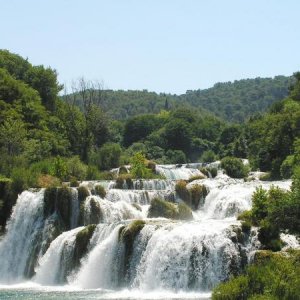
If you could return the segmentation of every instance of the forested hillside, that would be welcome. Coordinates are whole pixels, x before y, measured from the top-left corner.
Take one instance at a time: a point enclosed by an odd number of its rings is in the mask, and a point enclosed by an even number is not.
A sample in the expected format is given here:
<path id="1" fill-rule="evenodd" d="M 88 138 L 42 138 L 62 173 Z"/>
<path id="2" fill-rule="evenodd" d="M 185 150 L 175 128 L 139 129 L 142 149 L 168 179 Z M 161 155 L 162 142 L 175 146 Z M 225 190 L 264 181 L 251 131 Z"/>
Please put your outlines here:
<path id="1" fill-rule="evenodd" d="M 161 109 L 170 110 L 182 105 L 194 108 L 200 108 L 208 111 L 227 121 L 240 123 L 246 120 L 252 115 L 256 113 L 263 113 L 275 102 L 282 99 L 288 95 L 288 90 L 293 81 L 292 77 L 279 76 L 272 78 L 262 78 L 248 79 L 231 82 L 219 83 L 215 84 L 212 88 L 202 90 L 188 91 L 182 95 L 174 95 L 161 93 L 159 94 L 145 90 L 141 91 L 122 91 L 102 90 L 101 108 L 112 118 L 121 120 L 141 114 L 150 113 L 158 113 Z M 82 102 L 79 94 L 76 99 L 76 104 L 82 108 Z"/>

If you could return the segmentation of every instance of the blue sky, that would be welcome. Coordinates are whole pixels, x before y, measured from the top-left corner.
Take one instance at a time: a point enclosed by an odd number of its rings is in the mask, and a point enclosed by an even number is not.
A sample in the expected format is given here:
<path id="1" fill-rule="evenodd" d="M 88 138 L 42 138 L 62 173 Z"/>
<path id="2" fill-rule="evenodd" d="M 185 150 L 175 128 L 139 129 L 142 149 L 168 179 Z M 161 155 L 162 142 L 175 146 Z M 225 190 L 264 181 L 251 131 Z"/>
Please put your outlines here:
<path id="1" fill-rule="evenodd" d="M 183 93 L 189 89 L 203 89 L 211 86 L 216 82 L 231 81 L 236 79 L 260 77 L 271 77 L 277 75 L 289 75 L 300 69 L 300 33 L 299 26 L 300 0 L 294 0 L 173 0 L 4 0 L 0 0 L 0 48 L 4 48 L 28 58 L 34 64 L 42 64 L 57 69 L 61 83 L 69 82 L 81 76 L 91 79 L 102 80 L 106 88 L 117 89 L 146 89 L 158 92 Z"/>

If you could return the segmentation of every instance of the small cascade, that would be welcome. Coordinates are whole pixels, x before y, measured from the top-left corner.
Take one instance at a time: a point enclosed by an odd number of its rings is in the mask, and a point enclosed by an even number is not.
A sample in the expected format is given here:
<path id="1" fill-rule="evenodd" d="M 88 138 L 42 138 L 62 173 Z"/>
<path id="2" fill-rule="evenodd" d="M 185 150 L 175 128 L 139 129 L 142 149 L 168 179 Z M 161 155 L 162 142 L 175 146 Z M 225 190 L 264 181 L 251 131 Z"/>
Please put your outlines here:
<path id="1" fill-rule="evenodd" d="M 106 199 L 103 199 L 97 196 L 90 196 L 85 200 L 84 207 L 84 225 L 102 223 L 111 223 L 129 219 L 139 219 L 147 217 L 142 211 L 142 207 L 132 205 L 131 203 L 123 200 L 121 200 L 114 202 L 110 201 Z"/>
<path id="2" fill-rule="evenodd" d="M 149 191 L 145 190 L 130 190 L 110 189 L 112 190 L 108 190 L 106 197 L 109 201 L 113 202 L 124 201 L 128 203 L 135 203 L 139 205 L 149 205 L 152 199 L 157 197 L 172 201 L 173 198 L 174 200 L 174 192 L 170 191 L 153 190 Z"/>
<path id="3" fill-rule="evenodd" d="M 185 165 L 178 165 L 180 166 L 174 165 L 157 165 L 156 168 L 157 173 L 161 175 L 170 180 L 181 180 L 179 179 L 187 180 L 191 177 L 194 176 L 203 175 L 196 167 L 190 168 Z"/>
<path id="4" fill-rule="evenodd" d="M 45 254 L 39 261 L 39 266 L 36 271 L 36 274 L 34 280 L 35 282 L 46 285 L 52 285 L 59 284 L 63 282 L 67 274 L 69 267 L 72 263 L 72 259 L 73 255 L 76 234 L 84 228 L 82 226 L 77 228 L 63 233 L 59 236 L 53 241 Z M 51 272 L 48 271 L 51 270 Z"/>
<path id="5" fill-rule="evenodd" d="M 77 227 L 78 225 L 79 215 L 80 211 L 80 207 L 78 199 L 78 192 L 76 188 L 72 188 L 71 193 L 72 193 L 71 202 L 71 206 L 70 223 L 70 228 L 72 229 Z"/>
<path id="6" fill-rule="evenodd" d="M 243 262 L 242 254 L 237 243 L 234 243 L 226 232 L 227 224 L 220 222 L 205 222 L 197 224 L 184 224 L 163 226 L 154 231 L 145 248 L 137 268 L 137 274 L 132 283 L 143 290 L 147 291 L 155 289 L 180 290 L 188 290 L 188 289 L 205 291 L 210 289 L 217 283 L 229 277 L 229 274 L 233 274 L 238 272 L 242 266 Z M 149 233 L 146 226 L 141 233 L 142 237 L 145 229 L 147 237 Z"/>
<path id="7" fill-rule="evenodd" d="M 116 260 L 118 251 L 119 249 L 118 245 L 119 237 L 119 231 L 122 225 L 118 225 L 106 239 L 102 240 L 98 244 L 90 253 L 88 258 L 77 275 L 73 283 L 75 285 L 84 288 L 99 288 L 112 289 L 118 287 L 117 283 L 116 278 L 118 278 L 118 265 Z"/>

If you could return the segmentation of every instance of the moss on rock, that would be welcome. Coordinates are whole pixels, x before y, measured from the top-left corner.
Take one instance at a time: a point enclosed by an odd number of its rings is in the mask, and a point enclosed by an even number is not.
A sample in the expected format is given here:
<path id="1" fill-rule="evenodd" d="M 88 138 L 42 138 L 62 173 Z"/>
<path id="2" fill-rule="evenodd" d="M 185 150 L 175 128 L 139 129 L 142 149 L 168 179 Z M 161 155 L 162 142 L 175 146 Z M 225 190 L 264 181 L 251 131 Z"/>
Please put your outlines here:
<path id="1" fill-rule="evenodd" d="M 190 208 L 184 203 L 180 203 L 179 205 L 171 203 L 162 199 L 158 198 L 154 198 L 151 202 L 151 204 L 148 213 L 148 217 L 152 218 L 153 217 L 162 217 L 171 219 L 184 220 L 189 220 L 193 219 L 192 212 Z"/>
<path id="2" fill-rule="evenodd" d="M 133 246 L 135 239 L 139 233 L 143 228 L 145 225 L 145 221 L 141 220 L 135 220 L 126 226 L 121 227 L 119 233 L 119 240 L 123 242 L 125 247 L 124 260 L 124 266 L 123 271 L 125 271 L 129 270 L 129 264 L 133 251 Z"/>
<path id="3" fill-rule="evenodd" d="M 130 174 L 122 174 L 124 175 L 119 175 L 116 180 L 116 183 L 115 188 L 119 189 L 123 189 L 124 187 L 125 182 L 126 184 L 127 189 L 132 189 L 133 187 L 132 175 Z"/>
<path id="4" fill-rule="evenodd" d="M 176 219 L 177 214 L 177 207 L 175 204 L 171 203 L 159 198 L 154 198 L 151 202 L 150 207 L 148 211 L 148 217 L 152 218 L 153 217 L 161 217 L 173 219 Z"/>
<path id="5" fill-rule="evenodd" d="M 54 187 L 48 187 L 50 188 L 46 188 L 44 195 L 44 217 L 47 217 L 55 212 L 57 197 L 58 192 L 58 188 Z"/>
<path id="6" fill-rule="evenodd" d="M 105 198 L 106 194 L 105 188 L 101 185 L 96 185 L 95 188 L 95 194 L 101 197 L 101 198 Z"/>
<path id="7" fill-rule="evenodd" d="M 192 220 L 193 218 L 192 210 L 184 203 L 180 203 L 178 206 L 178 219 L 183 220 Z"/>
<path id="8" fill-rule="evenodd" d="M 207 196 L 208 192 L 207 188 L 203 185 L 195 184 L 189 190 L 190 195 L 190 199 L 191 207 L 195 210 L 197 210 L 199 207 L 204 205 L 205 197 Z"/>
<path id="9" fill-rule="evenodd" d="M 96 228 L 96 224 L 92 224 L 85 227 L 85 228 L 78 232 L 76 236 L 74 249 L 73 256 L 73 265 L 75 268 L 79 266 L 81 258 L 87 253 L 88 247 L 89 242 Z"/>
<path id="10" fill-rule="evenodd" d="M 132 203 L 131 205 L 136 209 L 140 211 L 142 211 L 142 209 L 141 205 L 140 205 L 137 203 Z"/>
<path id="11" fill-rule="evenodd" d="M 85 200 L 90 194 L 89 189 L 88 191 L 87 187 L 83 186 L 79 186 L 77 189 L 78 193 L 78 199 L 79 203 L 81 203 L 85 201 Z"/>
<path id="12" fill-rule="evenodd" d="M 187 182 L 184 180 L 180 180 L 176 183 L 175 188 L 175 190 L 177 194 L 184 202 L 190 206 L 191 204 L 191 199 L 189 190 L 187 188 Z"/>
<path id="13" fill-rule="evenodd" d="M 205 179 L 207 177 L 203 174 L 197 174 L 199 175 L 194 175 L 189 178 L 188 181 L 188 182 L 192 182 L 192 181 Z"/>
<path id="14" fill-rule="evenodd" d="M 58 212 L 67 228 L 70 228 L 70 217 L 71 209 L 72 193 L 72 189 L 67 187 L 61 187 L 63 188 L 59 188 L 57 192 L 57 199 L 56 204 L 57 212 Z"/>

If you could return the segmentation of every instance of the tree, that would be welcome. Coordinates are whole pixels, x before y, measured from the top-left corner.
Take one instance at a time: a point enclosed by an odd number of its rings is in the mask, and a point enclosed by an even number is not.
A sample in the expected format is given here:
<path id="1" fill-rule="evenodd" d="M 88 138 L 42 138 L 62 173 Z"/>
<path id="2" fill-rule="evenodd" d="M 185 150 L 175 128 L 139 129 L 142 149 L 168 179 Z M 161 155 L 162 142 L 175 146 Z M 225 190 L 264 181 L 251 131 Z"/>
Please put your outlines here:
<path id="1" fill-rule="evenodd" d="M 81 158 L 87 163 L 89 150 L 94 145 L 99 147 L 104 144 L 107 139 L 109 134 L 107 118 L 101 109 L 100 106 L 104 96 L 101 83 L 97 81 L 86 81 L 83 77 L 72 83 L 71 89 L 72 93 L 68 95 L 67 89 L 65 89 L 65 94 L 64 98 L 69 106 L 70 115 L 74 120 L 74 112 L 72 112 L 72 108 L 76 103 L 80 102 L 83 114 L 83 123 L 84 123 L 82 143 L 82 149 Z"/>
<path id="2" fill-rule="evenodd" d="M 0 146 L 2 146 L 2 149 L 5 149 L 5 152 L 10 156 L 16 155 L 20 154 L 23 149 L 26 138 L 26 134 L 27 134 L 24 123 L 20 120 L 7 119 L 0 127 Z"/>

